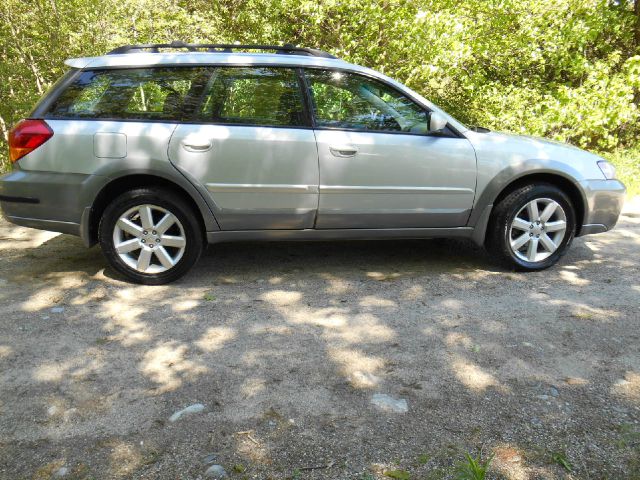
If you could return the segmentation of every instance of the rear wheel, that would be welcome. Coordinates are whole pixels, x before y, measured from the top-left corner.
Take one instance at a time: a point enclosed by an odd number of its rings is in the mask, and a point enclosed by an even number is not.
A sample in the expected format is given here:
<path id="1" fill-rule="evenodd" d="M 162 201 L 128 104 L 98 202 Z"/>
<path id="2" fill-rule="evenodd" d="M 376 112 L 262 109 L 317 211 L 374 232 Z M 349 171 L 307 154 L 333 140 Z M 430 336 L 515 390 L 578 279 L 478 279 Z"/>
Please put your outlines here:
<path id="1" fill-rule="evenodd" d="M 185 274 L 199 258 L 203 248 L 203 238 L 200 226 L 192 210 L 184 200 L 170 191 L 153 188 L 142 188 L 123 193 L 107 207 L 102 217 L 99 228 L 99 238 L 102 249 L 112 267 L 129 279 L 137 283 L 156 285 L 172 282 Z"/>
<path id="2" fill-rule="evenodd" d="M 574 207 L 566 194 L 558 188 L 549 184 L 530 184 L 522 187 L 510 193 L 495 206 L 487 232 L 486 246 L 489 252 L 495 256 L 497 260 L 509 267 L 522 270 L 542 270 L 555 264 L 567 250 L 575 234 L 576 224 Z"/>

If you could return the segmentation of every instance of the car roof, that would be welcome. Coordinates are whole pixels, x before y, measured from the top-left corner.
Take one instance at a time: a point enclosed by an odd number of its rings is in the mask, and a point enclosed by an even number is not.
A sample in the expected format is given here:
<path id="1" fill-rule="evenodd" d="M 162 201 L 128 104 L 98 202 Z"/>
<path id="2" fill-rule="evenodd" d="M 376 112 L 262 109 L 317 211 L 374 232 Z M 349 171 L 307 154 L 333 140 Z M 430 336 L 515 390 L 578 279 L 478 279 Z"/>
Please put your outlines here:
<path id="1" fill-rule="evenodd" d="M 186 65 L 267 65 L 309 66 L 335 68 L 345 68 L 364 71 L 368 69 L 338 59 L 305 55 L 228 52 L 164 52 L 160 53 L 140 52 L 141 53 L 112 54 L 94 57 L 87 57 L 68 59 L 65 64 L 73 68 L 83 69 L 90 68 L 114 68 Z"/>

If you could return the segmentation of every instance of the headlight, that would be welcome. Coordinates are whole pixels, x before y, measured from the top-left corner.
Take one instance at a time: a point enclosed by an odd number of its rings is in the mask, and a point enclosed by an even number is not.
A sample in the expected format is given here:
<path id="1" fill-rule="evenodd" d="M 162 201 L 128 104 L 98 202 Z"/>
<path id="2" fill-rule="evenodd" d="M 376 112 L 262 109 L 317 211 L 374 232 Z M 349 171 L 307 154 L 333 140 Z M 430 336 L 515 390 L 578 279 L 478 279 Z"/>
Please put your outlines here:
<path id="1" fill-rule="evenodd" d="M 599 167 L 606 179 L 614 179 L 615 177 L 615 167 L 610 163 L 607 161 L 603 160 L 597 162 Z"/>

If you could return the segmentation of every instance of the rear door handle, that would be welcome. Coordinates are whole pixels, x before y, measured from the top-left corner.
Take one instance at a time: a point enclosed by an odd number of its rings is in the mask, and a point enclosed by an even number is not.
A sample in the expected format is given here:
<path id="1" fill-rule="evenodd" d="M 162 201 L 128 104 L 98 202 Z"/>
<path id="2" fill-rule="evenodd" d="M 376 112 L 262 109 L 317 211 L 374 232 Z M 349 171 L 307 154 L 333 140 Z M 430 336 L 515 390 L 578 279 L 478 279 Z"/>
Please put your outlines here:
<path id="1" fill-rule="evenodd" d="M 358 152 L 358 148 L 353 145 L 335 145 L 329 147 L 330 152 L 337 157 L 351 157 L 355 156 Z"/>
<path id="2" fill-rule="evenodd" d="M 182 140 L 181 144 L 184 149 L 191 152 L 204 152 L 208 151 L 212 148 L 212 144 L 210 140 L 202 138 L 188 136 Z"/>

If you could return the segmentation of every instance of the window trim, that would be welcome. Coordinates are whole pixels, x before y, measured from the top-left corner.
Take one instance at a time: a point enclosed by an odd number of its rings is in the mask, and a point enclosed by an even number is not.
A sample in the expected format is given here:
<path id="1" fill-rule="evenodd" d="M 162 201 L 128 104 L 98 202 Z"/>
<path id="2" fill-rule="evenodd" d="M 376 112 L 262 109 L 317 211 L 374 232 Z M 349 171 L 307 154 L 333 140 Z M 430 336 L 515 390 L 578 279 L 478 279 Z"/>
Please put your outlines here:
<path id="1" fill-rule="evenodd" d="M 298 78 L 299 87 L 301 90 L 303 101 L 305 120 L 306 126 L 315 129 L 316 127 L 315 117 L 313 113 L 312 100 L 310 93 L 308 82 L 303 67 L 297 67 L 296 70 Z"/>

